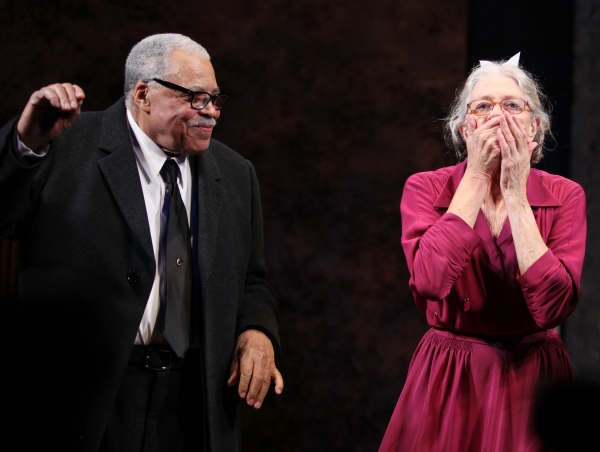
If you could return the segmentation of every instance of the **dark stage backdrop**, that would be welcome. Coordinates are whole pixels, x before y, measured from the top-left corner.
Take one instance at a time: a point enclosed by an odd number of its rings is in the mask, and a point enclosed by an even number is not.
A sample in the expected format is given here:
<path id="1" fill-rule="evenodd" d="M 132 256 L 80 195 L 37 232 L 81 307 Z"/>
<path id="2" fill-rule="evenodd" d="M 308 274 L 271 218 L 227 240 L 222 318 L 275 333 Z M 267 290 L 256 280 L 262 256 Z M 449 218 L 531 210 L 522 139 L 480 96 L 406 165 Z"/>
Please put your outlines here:
<path id="1" fill-rule="evenodd" d="M 219 84 L 231 94 L 214 136 L 254 162 L 261 184 L 265 223 L 266 257 L 272 282 L 279 295 L 283 357 L 280 366 L 287 385 L 281 398 L 271 394 L 262 410 L 243 409 L 243 442 L 247 451 L 376 450 L 403 384 L 411 354 L 427 325 L 416 309 L 407 287 L 407 272 L 400 245 L 399 201 L 405 178 L 416 171 L 437 168 L 450 161 L 441 138 L 441 121 L 466 68 L 467 1 L 317 0 L 247 2 L 240 0 L 198 1 L 135 1 L 17 0 L 1 2 L 0 31 L 1 91 L 0 118 L 3 123 L 20 112 L 32 91 L 49 83 L 67 81 L 79 84 L 86 92 L 85 110 L 104 109 L 121 96 L 124 62 L 130 47 L 142 38 L 156 32 L 182 32 L 204 45 L 212 56 Z"/>
<path id="2" fill-rule="evenodd" d="M 158 32 L 184 33 L 204 45 L 211 55 L 220 86 L 231 95 L 214 135 L 252 161 L 260 178 L 265 222 L 266 257 L 279 298 L 283 357 L 279 365 L 287 383 L 282 397 L 271 396 L 259 412 L 242 407 L 243 441 L 245 451 L 376 451 L 405 379 L 410 358 L 427 324 L 416 309 L 407 286 L 408 275 L 401 248 L 398 205 L 405 180 L 410 174 L 452 163 L 441 137 L 441 120 L 473 60 L 510 57 L 514 50 L 468 53 L 467 25 L 475 20 L 466 0 L 312 0 L 247 2 L 242 0 L 172 1 L 144 0 L 0 0 L 1 124 L 20 112 L 32 92 L 49 83 L 66 81 L 80 84 L 87 94 L 84 110 L 105 109 L 122 95 L 123 67 L 128 50 L 143 37 Z M 1 275 L 5 299 L 14 266 L 4 258 Z M 1 248 L 6 257 L 14 247 L 7 245 Z"/>

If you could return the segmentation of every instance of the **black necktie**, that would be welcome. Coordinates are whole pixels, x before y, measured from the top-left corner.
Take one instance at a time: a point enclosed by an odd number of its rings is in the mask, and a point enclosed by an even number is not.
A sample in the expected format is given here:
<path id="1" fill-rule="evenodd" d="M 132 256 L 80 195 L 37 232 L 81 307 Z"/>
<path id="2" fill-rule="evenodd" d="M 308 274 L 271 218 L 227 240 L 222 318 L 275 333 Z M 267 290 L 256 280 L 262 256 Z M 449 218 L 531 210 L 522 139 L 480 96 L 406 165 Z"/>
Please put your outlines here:
<path id="1" fill-rule="evenodd" d="M 180 194 L 177 182 L 178 166 L 174 160 L 168 159 L 161 169 L 160 174 L 166 185 L 166 192 L 162 210 L 161 233 L 159 255 L 159 270 L 161 274 L 160 295 L 160 308 L 156 326 L 159 334 L 161 329 L 164 338 L 178 356 L 182 357 L 189 346 L 190 334 L 190 309 L 192 282 L 192 261 L 190 237 L 186 209 Z"/>

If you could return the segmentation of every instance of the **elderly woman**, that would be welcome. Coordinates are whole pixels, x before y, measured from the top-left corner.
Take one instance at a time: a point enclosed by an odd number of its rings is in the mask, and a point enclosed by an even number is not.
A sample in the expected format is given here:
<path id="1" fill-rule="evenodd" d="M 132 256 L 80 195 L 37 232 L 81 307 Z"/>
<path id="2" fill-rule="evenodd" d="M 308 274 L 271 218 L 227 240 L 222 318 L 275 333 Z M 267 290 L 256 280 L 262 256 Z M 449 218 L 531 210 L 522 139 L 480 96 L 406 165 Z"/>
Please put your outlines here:
<path id="1" fill-rule="evenodd" d="M 536 435 L 531 418 L 536 392 L 545 384 L 570 384 L 573 378 L 569 355 L 555 328 L 563 323 L 575 308 L 580 295 L 580 283 L 585 247 L 586 221 L 585 194 L 579 185 L 567 179 L 530 167 L 541 160 L 545 135 L 549 133 L 550 121 L 541 100 L 542 94 L 533 77 L 518 65 L 518 55 L 507 61 L 483 62 L 472 71 L 456 99 L 446 125 L 448 133 L 461 161 L 458 165 L 413 175 L 407 180 L 401 201 L 402 243 L 410 274 L 409 284 L 419 309 L 424 312 L 431 329 L 422 337 L 411 362 L 406 382 L 379 451 L 503 452 L 540 451 L 544 447 Z"/>

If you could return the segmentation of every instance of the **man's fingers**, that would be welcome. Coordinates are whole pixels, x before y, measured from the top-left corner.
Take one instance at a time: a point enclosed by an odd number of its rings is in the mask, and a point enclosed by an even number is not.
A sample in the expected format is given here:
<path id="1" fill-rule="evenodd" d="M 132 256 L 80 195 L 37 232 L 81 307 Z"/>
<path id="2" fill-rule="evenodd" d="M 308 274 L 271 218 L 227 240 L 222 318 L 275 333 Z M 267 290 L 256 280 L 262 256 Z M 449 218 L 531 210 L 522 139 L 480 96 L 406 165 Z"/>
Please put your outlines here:
<path id="1" fill-rule="evenodd" d="M 238 391 L 240 397 L 245 398 L 250 396 L 249 390 L 251 381 L 253 377 L 253 369 L 252 362 L 242 357 L 240 364 Z"/>
<path id="2" fill-rule="evenodd" d="M 80 106 L 77 98 L 75 89 L 73 85 L 68 83 L 64 83 L 61 85 L 66 95 L 65 106 L 67 106 L 71 109 L 76 109 Z"/>
<path id="3" fill-rule="evenodd" d="M 84 98 L 85 100 L 85 94 L 83 90 L 80 86 L 76 85 L 72 85 L 74 89 L 75 95 L 75 99 L 78 107 L 81 107 L 81 103 L 82 105 Z"/>
<path id="4" fill-rule="evenodd" d="M 32 94 L 26 107 L 38 108 L 47 106 L 49 104 L 53 107 L 58 109 L 61 105 L 60 101 L 60 97 L 56 93 L 56 92 L 48 87 L 44 87 L 37 91 Z"/>
<path id="5" fill-rule="evenodd" d="M 30 102 L 33 107 L 43 107 L 47 102 L 54 108 L 64 111 L 71 111 L 79 108 L 85 96 L 84 92 L 79 86 L 68 83 L 56 83 L 42 88 L 34 93 L 30 98 Z"/>
<path id="6" fill-rule="evenodd" d="M 272 379 L 275 385 L 275 391 L 277 394 L 281 394 L 283 390 L 284 386 L 284 381 L 282 376 L 278 369 L 275 367 L 273 367 L 272 374 Z"/>
<path id="7" fill-rule="evenodd" d="M 55 84 L 48 87 L 55 95 L 59 99 L 60 105 L 59 107 L 54 106 L 64 111 L 70 111 L 78 108 L 78 102 L 75 95 L 75 91 L 72 84 L 66 83 L 60 84 Z"/>
<path id="8" fill-rule="evenodd" d="M 239 360 L 238 360 L 236 355 L 234 354 L 230 368 L 230 374 L 227 383 L 228 386 L 232 386 L 236 384 L 239 380 Z"/>
<path id="9" fill-rule="evenodd" d="M 252 406 L 257 409 L 261 407 L 265 397 L 266 397 L 270 384 L 270 379 L 268 370 L 265 368 L 260 369 L 253 375 L 250 392 L 248 396 L 248 404 Z M 255 393 L 256 397 L 252 397 Z"/>
<path id="10" fill-rule="evenodd" d="M 261 407 L 268 392 L 272 380 L 275 385 L 275 391 L 278 395 L 282 393 L 284 386 L 283 377 L 277 368 L 273 365 L 270 378 L 264 377 L 268 374 L 261 372 L 255 373 L 252 377 L 251 388 L 247 398 L 247 403 L 257 409 Z M 256 397 L 253 396 L 253 389 L 257 389 Z M 267 372 L 266 368 L 262 371 Z"/>
<path id="11" fill-rule="evenodd" d="M 250 405 L 255 405 L 256 402 L 262 403 L 260 396 L 263 391 L 262 387 L 267 381 L 267 390 L 270 383 L 270 372 L 268 368 L 268 359 L 264 352 L 260 350 L 255 350 L 247 357 L 248 388 L 246 396 L 247 402 Z M 263 399 L 266 392 L 264 390 Z M 240 391 L 240 396 L 244 397 L 241 393 Z"/>
<path id="12" fill-rule="evenodd" d="M 269 338 L 263 333 L 257 330 L 247 330 L 239 336 L 235 349 L 234 358 L 239 360 L 236 374 L 239 378 L 238 387 L 238 393 L 241 398 L 245 398 L 247 403 L 257 409 L 261 407 L 273 380 L 276 385 L 276 391 L 279 395 L 283 389 L 283 378 L 275 366 L 273 346 Z M 228 380 L 228 384 L 234 382 L 233 373 L 234 368 L 232 362 L 232 373 Z"/>

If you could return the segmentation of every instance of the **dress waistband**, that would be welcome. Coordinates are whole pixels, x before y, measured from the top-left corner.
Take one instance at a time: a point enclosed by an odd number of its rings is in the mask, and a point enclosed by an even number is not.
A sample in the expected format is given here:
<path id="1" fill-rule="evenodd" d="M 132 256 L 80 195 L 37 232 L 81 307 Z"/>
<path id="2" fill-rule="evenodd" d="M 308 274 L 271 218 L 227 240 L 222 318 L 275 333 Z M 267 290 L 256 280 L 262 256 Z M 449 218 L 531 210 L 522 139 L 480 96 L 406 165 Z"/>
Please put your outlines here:
<path id="1" fill-rule="evenodd" d="M 435 334 L 461 341 L 471 342 L 493 346 L 500 349 L 504 349 L 513 350 L 520 345 L 531 344 L 544 341 L 551 338 L 560 337 L 554 330 L 548 330 L 531 334 L 524 335 L 486 335 L 463 333 L 454 333 L 449 331 L 432 328 L 431 331 Z"/>

